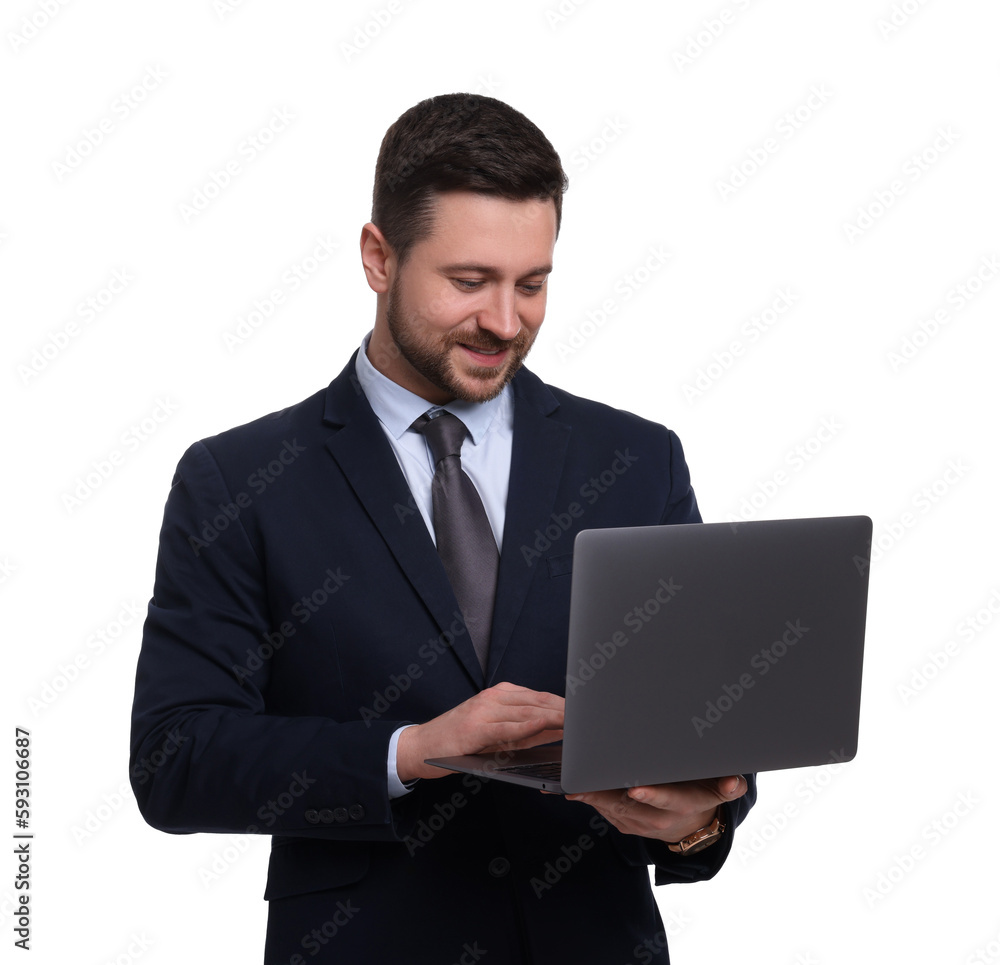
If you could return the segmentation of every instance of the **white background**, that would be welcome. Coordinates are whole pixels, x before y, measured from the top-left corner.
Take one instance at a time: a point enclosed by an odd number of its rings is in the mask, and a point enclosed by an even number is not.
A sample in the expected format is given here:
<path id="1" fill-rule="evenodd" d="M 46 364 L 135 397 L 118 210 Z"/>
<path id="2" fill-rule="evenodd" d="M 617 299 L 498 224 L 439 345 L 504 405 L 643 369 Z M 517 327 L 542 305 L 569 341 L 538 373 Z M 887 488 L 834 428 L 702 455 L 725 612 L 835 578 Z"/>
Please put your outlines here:
<path id="1" fill-rule="evenodd" d="M 5 645 L 16 657 L 4 679 L 5 831 L 13 829 L 13 726 L 30 728 L 33 742 L 34 962 L 257 962 L 262 952 L 267 839 L 161 835 L 143 824 L 127 786 L 128 722 L 142 611 L 150 595 L 159 522 L 174 466 L 189 442 L 305 398 L 336 375 L 371 324 L 375 305 L 356 254 L 381 133 L 410 104 L 435 93 L 470 89 L 502 98 L 532 117 L 560 151 L 571 180 L 545 324 L 529 364 L 543 379 L 667 424 L 682 436 L 705 520 L 866 513 L 876 522 L 859 758 L 844 767 L 768 774 L 727 866 L 713 882 L 657 890 L 676 963 L 968 962 L 1000 960 L 996 751 L 1000 567 L 996 556 L 998 227 L 998 8 L 985 0 L 692 3 L 522 2 L 489 5 L 431 0 L 358 3 L 180 0 L 175 3 L 10 1 L 0 13 L 3 152 L 0 191 L 5 521 L 0 538 Z M 227 346 L 226 336 L 324 238 L 339 246 L 247 339 Z M 0 862 L 2 943 L 11 947 L 14 862 Z M 278 114 L 294 116 L 251 160 L 247 141 Z M 211 177 L 235 159 L 240 172 L 216 192 Z M 195 214 L 184 211 L 205 188 L 215 196 Z M 82 313 L 90 296 L 107 303 L 89 321 Z M 657 247 L 671 253 L 650 272 L 645 263 Z M 786 291 L 791 308 L 761 316 Z"/>

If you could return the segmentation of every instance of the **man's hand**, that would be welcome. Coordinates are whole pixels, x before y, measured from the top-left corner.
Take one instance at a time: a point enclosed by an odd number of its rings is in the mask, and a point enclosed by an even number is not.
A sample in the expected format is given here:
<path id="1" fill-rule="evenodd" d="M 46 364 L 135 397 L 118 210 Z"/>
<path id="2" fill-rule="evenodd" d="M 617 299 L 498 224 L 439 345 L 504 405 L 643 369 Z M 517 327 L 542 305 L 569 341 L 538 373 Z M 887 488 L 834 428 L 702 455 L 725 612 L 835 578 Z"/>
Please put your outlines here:
<path id="1" fill-rule="evenodd" d="M 747 780 L 742 775 L 727 778 L 638 787 L 622 790 L 613 790 L 567 795 L 567 800 L 584 802 L 591 805 L 611 824 L 623 833 L 633 834 L 668 842 L 676 842 L 711 823 L 719 803 L 738 799 L 748 791 Z"/>
<path id="2" fill-rule="evenodd" d="M 438 778 L 453 772 L 425 764 L 424 759 L 531 747 L 562 739 L 564 698 L 548 693 L 535 691 L 507 682 L 502 682 L 481 692 L 440 716 L 425 723 L 407 728 L 400 735 L 397 746 L 397 775 L 404 784 L 419 778 Z"/>

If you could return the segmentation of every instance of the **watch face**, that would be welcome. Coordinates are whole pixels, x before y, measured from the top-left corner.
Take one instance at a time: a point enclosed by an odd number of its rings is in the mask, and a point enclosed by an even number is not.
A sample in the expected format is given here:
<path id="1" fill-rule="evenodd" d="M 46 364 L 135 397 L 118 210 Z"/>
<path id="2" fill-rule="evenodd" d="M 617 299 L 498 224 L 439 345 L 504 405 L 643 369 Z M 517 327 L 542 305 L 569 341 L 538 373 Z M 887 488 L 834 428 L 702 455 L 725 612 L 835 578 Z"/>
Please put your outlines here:
<path id="1" fill-rule="evenodd" d="M 705 849 L 719 839 L 725 833 L 725 826 L 721 819 L 720 812 L 717 811 L 716 816 L 709 825 L 692 833 L 677 843 L 668 844 L 668 848 L 676 853 L 693 854 Z"/>
<path id="2" fill-rule="evenodd" d="M 705 849 L 716 842 L 722 836 L 722 832 L 719 831 L 714 833 L 708 834 L 700 840 L 695 842 L 691 846 L 684 849 L 682 853 L 687 854 L 695 854 Z"/>

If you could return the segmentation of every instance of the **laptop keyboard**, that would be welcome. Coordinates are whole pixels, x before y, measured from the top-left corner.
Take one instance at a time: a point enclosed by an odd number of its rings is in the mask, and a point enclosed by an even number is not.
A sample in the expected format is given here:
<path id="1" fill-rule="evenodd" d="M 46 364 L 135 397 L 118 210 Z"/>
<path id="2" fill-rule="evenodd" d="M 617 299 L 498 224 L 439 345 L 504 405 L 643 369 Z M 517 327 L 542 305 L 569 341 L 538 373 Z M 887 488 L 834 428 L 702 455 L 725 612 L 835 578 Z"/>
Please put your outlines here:
<path id="1" fill-rule="evenodd" d="M 535 778 L 558 781 L 561 779 L 561 762 L 542 762 L 540 763 L 514 765 L 496 768 L 496 772 L 511 773 Z"/>

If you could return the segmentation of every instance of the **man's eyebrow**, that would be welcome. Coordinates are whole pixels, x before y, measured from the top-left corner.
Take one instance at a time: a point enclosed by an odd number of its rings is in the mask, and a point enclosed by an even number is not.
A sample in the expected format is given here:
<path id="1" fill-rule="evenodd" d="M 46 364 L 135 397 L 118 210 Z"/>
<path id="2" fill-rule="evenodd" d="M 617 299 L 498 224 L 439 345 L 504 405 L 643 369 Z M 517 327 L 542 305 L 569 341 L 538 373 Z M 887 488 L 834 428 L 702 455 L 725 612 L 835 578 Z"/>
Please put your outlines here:
<path id="1" fill-rule="evenodd" d="M 495 277 L 501 273 L 495 267 L 470 263 L 443 265 L 440 271 L 446 274 L 461 273 L 468 273 L 485 275 Z M 536 275 L 546 275 L 552 272 L 552 265 L 548 264 L 531 268 L 519 277 L 528 277 Z"/>

